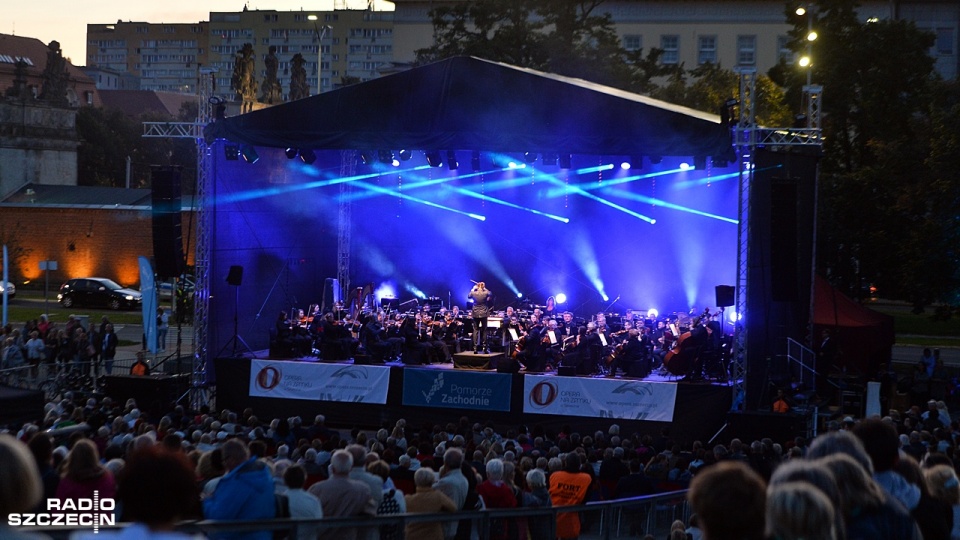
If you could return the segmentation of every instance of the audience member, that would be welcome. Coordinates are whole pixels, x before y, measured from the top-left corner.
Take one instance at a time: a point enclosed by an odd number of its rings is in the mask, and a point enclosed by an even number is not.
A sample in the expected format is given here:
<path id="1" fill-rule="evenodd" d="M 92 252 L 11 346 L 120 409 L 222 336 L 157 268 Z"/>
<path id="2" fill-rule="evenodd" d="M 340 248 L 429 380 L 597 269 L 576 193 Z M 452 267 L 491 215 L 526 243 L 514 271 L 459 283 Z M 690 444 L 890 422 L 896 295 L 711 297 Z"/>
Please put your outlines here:
<path id="1" fill-rule="evenodd" d="M 343 450 L 338 450 L 332 455 L 329 467 L 330 477 L 311 486 L 308 491 L 319 499 L 324 517 L 342 517 L 375 516 L 378 505 L 370 492 L 369 484 L 349 478 L 353 467 L 353 458 L 350 452 Z M 322 530 L 318 538 L 322 540 L 355 540 L 360 532 L 354 528 L 339 528 Z"/>
<path id="2" fill-rule="evenodd" d="M 828 497 L 822 492 L 810 484 L 798 481 L 772 485 L 767 495 L 766 530 L 768 537 L 780 540 L 804 540 L 808 539 L 829 540 L 837 540 L 837 532 L 834 527 L 836 520 L 833 507 Z"/>
<path id="3" fill-rule="evenodd" d="M 100 498 L 114 498 L 116 489 L 114 477 L 100 462 L 96 446 L 90 439 L 81 439 L 76 441 L 63 463 L 61 477 L 57 488 L 56 497 L 62 501 L 71 499 L 75 502 L 79 499 L 93 499 L 95 490 Z"/>
<path id="4" fill-rule="evenodd" d="M 284 483 L 287 488 L 285 494 L 287 498 L 290 517 L 294 519 L 315 520 L 323 517 L 322 507 L 317 497 L 303 490 L 306 479 L 306 471 L 301 465 L 293 465 L 286 468 L 283 474 Z M 312 540 L 317 538 L 319 527 L 314 525 L 297 524 L 296 540 Z"/>
<path id="5" fill-rule="evenodd" d="M 250 456 L 247 445 L 240 439 L 229 439 L 221 447 L 223 466 L 227 472 L 220 478 L 212 495 L 203 501 L 203 514 L 206 519 L 227 520 L 269 519 L 275 517 L 274 485 L 269 469 L 264 462 Z M 241 533 L 228 533 L 221 537 L 240 540 L 270 540 L 272 536 L 270 530 Z"/>
<path id="6" fill-rule="evenodd" d="M 436 481 L 436 475 L 430 467 L 422 467 L 417 470 L 415 474 L 416 493 L 405 497 L 408 512 L 412 514 L 423 513 L 456 512 L 458 509 L 452 500 L 443 493 L 433 487 Z M 406 538 L 421 540 L 443 540 L 445 537 L 443 523 L 432 521 L 418 521 L 408 523 L 405 528 Z M 495 537 L 491 534 L 491 539 Z"/>
<path id="7" fill-rule="evenodd" d="M 42 536 L 20 532 L 9 526 L 12 515 L 34 511 L 42 499 L 43 490 L 37 466 L 27 446 L 8 434 L 0 434 L 0 468 L 0 516 L 4 516 L 0 523 L 0 538 L 12 540 L 46 538 Z"/>
<path id="8" fill-rule="evenodd" d="M 199 493 L 191 465 L 185 455 L 164 450 L 158 447 L 150 447 L 136 451 L 130 456 L 118 478 L 117 505 L 123 512 L 118 521 L 133 522 L 129 527 L 115 531 L 92 532 L 79 536 L 83 540 L 93 540 L 104 538 L 119 540 L 158 539 L 168 540 L 203 538 L 203 536 L 172 532 L 173 527 L 181 520 L 198 518 L 200 514 L 200 504 Z"/>
<path id="9" fill-rule="evenodd" d="M 760 476 L 741 461 L 726 460 L 706 468 L 694 477 L 687 495 L 692 511 L 697 513 L 704 540 L 739 539 L 737 540 L 762 540 L 764 536 L 764 523 L 766 511 L 765 484 Z"/>
<path id="10" fill-rule="evenodd" d="M 549 478 L 549 490 L 553 506 L 573 506 L 582 504 L 585 500 L 591 483 L 591 476 L 581 471 L 580 455 L 575 452 L 568 452 L 564 458 L 564 469 L 552 473 Z M 557 514 L 557 522 L 556 533 L 559 540 L 579 538 L 581 526 L 579 515 L 575 512 L 566 512 Z"/>
<path id="11" fill-rule="evenodd" d="M 436 485 L 436 489 L 448 497 L 453 503 L 458 511 L 463 510 L 469 485 L 467 480 L 463 475 L 461 469 L 463 462 L 463 454 L 459 448 L 448 448 L 443 455 L 443 465 L 440 470 L 440 478 Z M 443 524 L 444 539 L 451 540 L 456 536 L 458 522 L 450 521 Z"/>

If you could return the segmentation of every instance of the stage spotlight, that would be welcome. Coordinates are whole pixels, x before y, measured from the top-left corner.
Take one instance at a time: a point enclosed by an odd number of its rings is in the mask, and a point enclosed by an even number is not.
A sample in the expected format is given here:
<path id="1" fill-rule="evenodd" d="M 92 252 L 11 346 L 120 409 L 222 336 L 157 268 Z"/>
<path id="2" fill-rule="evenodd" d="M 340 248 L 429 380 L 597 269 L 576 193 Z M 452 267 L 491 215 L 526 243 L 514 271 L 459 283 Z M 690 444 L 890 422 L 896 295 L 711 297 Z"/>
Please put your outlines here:
<path id="1" fill-rule="evenodd" d="M 378 159 L 380 163 L 388 164 L 392 164 L 394 160 L 394 156 L 392 150 L 378 150 Z"/>
<path id="2" fill-rule="evenodd" d="M 685 162 L 681 162 L 679 165 L 679 169 L 684 171 L 689 170 L 693 168 L 689 163 Z"/>
<path id="3" fill-rule="evenodd" d="M 404 149 L 399 150 L 399 157 L 400 161 L 408 161 L 412 156 L 412 151 Z"/>
<path id="4" fill-rule="evenodd" d="M 399 167 L 400 163 L 400 162 L 398 159 L 394 158 L 391 163 L 391 165 L 395 167 Z"/>
<path id="5" fill-rule="evenodd" d="M 292 159 L 296 158 L 299 154 L 299 150 L 295 148 L 286 148 L 285 150 L 285 154 L 287 158 L 288 159 Z"/>
<path id="6" fill-rule="evenodd" d="M 365 165 L 369 165 L 373 163 L 376 159 L 376 154 L 372 151 L 366 150 L 362 151 L 360 155 L 362 163 Z"/>
<path id="7" fill-rule="evenodd" d="M 523 156 L 525 162 L 528 163 L 532 163 L 536 161 L 537 157 L 537 153 L 535 152 L 525 152 Z"/>
<path id="8" fill-rule="evenodd" d="M 242 145 L 240 148 L 240 154 L 246 162 L 251 164 L 255 163 L 259 160 L 259 156 L 254 147 L 247 145 Z"/>
<path id="9" fill-rule="evenodd" d="M 660 164 L 662 161 L 662 156 L 656 155 L 652 155 L 648 157 L 651 164 Z"/>
<path id="10" fill-rule="evenodd" d="M 566 303 L 567 299 L 566 295 L 563 293 L 559 293 L 553 296 L 557 304 L 562 304 Z"/>
<path id="11" fill-rule="evenodd" d="M 300 150 L 299 156 L 302 162 L 308 165 L 312 164 L 316 161 L 316 157 L 315 153 L 311 150 L 307 149 L 308 150 Z"/>
<path id="12" fill-rule="evenodd" d="M 447 154 L 447 162 L 449 170 L 453 171 L 458 169 L 459 165 L 456 156 L 456 152 L 453 150 L 448 150 L 446 156 Z"/>
<path id="13" fill-rule="evenodd" d="M 694 169 L 699 170 L 705 170 L 707 166 L 707 160 L 706 156 L 695 156 L 693 159 L 693 163 Z"/>
<path id="14" fill-rule="evenodd" d="M 542 154 L 541 161 L 543 166 L 556 166 L 558 158 L 558 154 Z"/>
<path id="15" fill-rule="evenodd" d="M 650 319 L 656 319 L 659 315 L 659 314 L 658 310 L 654 308 L 650 308 L 647 312 L 646 316 Z"/>
<path id="16" fill-rule="evenodd" d="M 621 162 L 620 167 L 623 170 L 628 170 L 632 167 L 632 163 L 629 161 L 625 161 Z"/>
<path id="17" fill-rule="evenodd" d="M 471 167 L 473 172 L 481 172 L 481 155 L 479 151 L 473 151 L 471 157 Z"/>
<path id="18" fill-rule="evenodd" d="M 560 169 L 570 169 L 572 165 L 572 156 L 569 154 L 559 154 L 558 161 Z"/>
<path id="19" fill-rule="evenodd" d="M 234 145 L 228 144 L 224 146 L 224 154 L 226 159 L 231 161 L 238 160 L 240 154 L 239 145 Z"/>
<path id="20" fill-rule="evenodd" d="M 520 292 L 517 293 L 517 298 L 522 298 L 523 296 L 524 295 Z"/>
<path id="21" fill-rule="evenodd" d="M 425 152 L 426 161 L 430 167 L 439 167 L 442 165 L 442 161 L 440 152 L 436 151 Z"/>

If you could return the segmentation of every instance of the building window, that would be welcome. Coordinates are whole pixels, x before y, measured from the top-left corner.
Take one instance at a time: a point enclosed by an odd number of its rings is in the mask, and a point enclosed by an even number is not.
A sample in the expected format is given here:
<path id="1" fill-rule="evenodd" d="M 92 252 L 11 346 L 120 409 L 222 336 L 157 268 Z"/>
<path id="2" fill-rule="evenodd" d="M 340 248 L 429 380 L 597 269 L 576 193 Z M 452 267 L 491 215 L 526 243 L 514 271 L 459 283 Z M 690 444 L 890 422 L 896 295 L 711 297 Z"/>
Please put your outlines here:
<path id="1" fill-rule="evenodd" d="M 622 40 L 624 49 L 628 51 L 636 51 L 642 49 L 642 35 L 624 35 Z"/>
<path id="2" fill-rule="evenodd" d="M 936 39 L 935 46 L 937 55 L 944 56 L 950 56 L 954 55 L 954 28 L 938 28 L 936 31 Z"/>
<path id="3" fill-rule="evenodd" d="M 663 35 L 661 38 L 660 48 L 663 49 L 663 53 L 661 57 L 661 63 L 667 65 L 675 65 L 679 63 L 679 56 L 680 39 L 678 35 Z"/>
<path id="4" fill-rule="evenodd" d="M 778 62 L 779 61 L 789 65 L 795 63 L 795 53 L 789 48 L 790 38 L 787 36 L 781 36 L 783 35 L 777 37 Z"/>
<path id="5" fill-rule="evenodd" d="M 756 65 L 756 35 L 741 35 L 737 37 L 738 65 Z"/>
<path id="6" fill-rule="evenodd" d="M 704 64 L 708 63 L 717 64 L 717 37 L 712 35 L 713 36 L 698 36 L 698 64 Z"/>

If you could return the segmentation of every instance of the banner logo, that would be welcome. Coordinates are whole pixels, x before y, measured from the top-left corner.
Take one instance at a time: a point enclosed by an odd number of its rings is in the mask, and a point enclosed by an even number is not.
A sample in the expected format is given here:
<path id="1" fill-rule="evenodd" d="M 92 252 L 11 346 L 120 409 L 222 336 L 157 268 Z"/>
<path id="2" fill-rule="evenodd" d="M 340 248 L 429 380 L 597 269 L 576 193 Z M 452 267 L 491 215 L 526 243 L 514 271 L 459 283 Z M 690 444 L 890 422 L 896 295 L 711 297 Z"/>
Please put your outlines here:
<path id="1" fill-rule="evenodd" d="M 259 387 L 265 390 L 271 390 L 280 384 L 282 377 L 280 370 L 273 366 L 266 366 L 259 371 L 256 378 L 257 384 Z"/>
<path id="2" fill-rule="evenodd" d="M 559 394 L 557 386 L 551 381 L 542 381 L 537 383 L 529 393 L 528 398 L 531 405 L 537 408 L 547 407 L 555 401 Z"/>

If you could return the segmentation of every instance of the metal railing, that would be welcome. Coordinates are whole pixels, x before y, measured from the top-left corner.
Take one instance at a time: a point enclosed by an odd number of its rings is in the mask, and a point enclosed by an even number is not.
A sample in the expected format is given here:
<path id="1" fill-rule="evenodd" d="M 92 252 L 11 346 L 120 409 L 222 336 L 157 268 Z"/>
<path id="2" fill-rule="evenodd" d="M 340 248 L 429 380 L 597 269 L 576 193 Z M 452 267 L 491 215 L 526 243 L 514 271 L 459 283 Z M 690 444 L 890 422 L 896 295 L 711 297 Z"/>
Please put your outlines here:
<path id="1" fill-rule="evenodd" d="M 402 528 L 411 523 L 441 523 L 469 521 L 481 540 L 489 539 L 492 529 L 500 519 L 517 524 L 533 524 L 541 526 L 545 538 L 556 538 L 556 522 L 558 515 L 576 512 L 581 516 L 581 538 L 585 540 L 641 536 L 648 533 L 658 537 L 666 536 L 674 519 L 687 522 L 690 514 L 686 499 L 686 489 L 661 494 L 569 506 L 541 508 L 494 509 L 432 514 L 399 514 L 374 517 L 343 517 L 306 520 L 289 518 L 264 520 L 220 521 L 207 520 L 183 522 L 176 529 L 181 532 L 211 536 L 226 533 L 246 533 L 259 531 L 286 532 L 291 539 L 304 529 L 317 532 L 360 529 L 378 531 L 380 527 L 393 525 Z M 67 539 L 72 533 L 90 530 L 76 527 L 34 527 L 18 527 L 18 531 L 43 533 L 54 539 Z M 122 523 L 116 527 L 100 527 L 100 531 L 123 527 Z"/>

